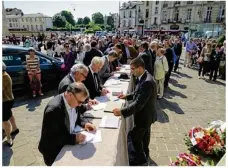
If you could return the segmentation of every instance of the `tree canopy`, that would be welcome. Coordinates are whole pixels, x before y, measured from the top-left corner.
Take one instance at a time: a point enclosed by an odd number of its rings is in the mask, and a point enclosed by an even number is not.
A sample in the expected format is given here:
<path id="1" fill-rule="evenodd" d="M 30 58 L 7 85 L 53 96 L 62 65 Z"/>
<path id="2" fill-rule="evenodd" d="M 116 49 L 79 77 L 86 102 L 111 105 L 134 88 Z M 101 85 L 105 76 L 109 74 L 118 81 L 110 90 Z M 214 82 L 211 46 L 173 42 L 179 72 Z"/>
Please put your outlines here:
<path id="1" fill-rule="evenodd" d="M 57 15 L 54 15 L 52 19 L 53 21 L 53 26 L 58 27 L 65 27 L 66 25 L 66 21 L 65 17 L 64 17 L 59 14 L 55 14 Z"/>
<path id="2" fill-rule="evenodd" d="M 104 24 L 104 19 L 103 15 L 99 12 L 95 13 L 92 15 L 92 21 L 93 21 L 97 24 Z"/>

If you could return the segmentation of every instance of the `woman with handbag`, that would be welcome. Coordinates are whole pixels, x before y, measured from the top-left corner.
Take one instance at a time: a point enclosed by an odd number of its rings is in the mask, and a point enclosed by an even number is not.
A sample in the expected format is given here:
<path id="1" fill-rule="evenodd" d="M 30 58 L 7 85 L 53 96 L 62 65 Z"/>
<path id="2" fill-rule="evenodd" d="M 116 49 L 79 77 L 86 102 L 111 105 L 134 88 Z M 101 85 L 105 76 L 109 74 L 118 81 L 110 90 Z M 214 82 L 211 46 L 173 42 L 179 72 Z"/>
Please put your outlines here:
<path id="1" fill-rule="evenodd" d="M 31 47 L 30 47 L 28 51 L 30 55 L 26 57 L 26 64 L 29 78 L 32 90 L 33 90 L 33 97 L 36 97 L 36 90 L 37 92 L 36 88 L 40 88 L 38 90 L 40 96 L 43 96 L 43 94 L 41 90 L 41 74 L 39 58 L 35 55 L 35 49 Z M 34 77 L 37 82 L 38 80 L 38 86 L 36 81 L 35 83 L 34 83 Z M 33 86 L 33 84 L 35 85 L 37 86 Z"/>
<path id="2" fill-rule="evenodd" d="M 197 60 L 198 64 L 199 62 L 199 67 L 198 78 L 200 79 L 202 69 L 203 69 L 203 73 L 202 75 L 203 79 L 205 79 L 204 76 L 206 73 L 207 71 L 208 73 L 209 65 L 210 58 L 212 51 L 212 46 L 210 42 L 208 42 L 206 46 L 203 48 L 200 56 Z"/>

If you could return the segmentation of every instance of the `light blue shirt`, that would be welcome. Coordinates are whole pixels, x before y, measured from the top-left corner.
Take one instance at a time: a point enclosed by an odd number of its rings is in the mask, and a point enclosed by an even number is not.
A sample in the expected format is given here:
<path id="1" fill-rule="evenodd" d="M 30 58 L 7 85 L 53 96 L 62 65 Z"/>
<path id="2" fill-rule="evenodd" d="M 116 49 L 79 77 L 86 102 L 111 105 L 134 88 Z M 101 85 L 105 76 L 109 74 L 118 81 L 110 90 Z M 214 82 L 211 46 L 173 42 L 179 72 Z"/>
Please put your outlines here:
<path id="1" fill-rule="evenodd" d="M 126 50 L 127 57 L 130 57 L 130 52 L 128 48 L 129 47 L 125 47 L 125 52 Z"/>
<path id="2" fill-rule="evenodd" d="M 62 93 L 63 98 L 65 106 L 69 116 L 70 124 L 70 134 L 72 134 L 76 125 L 76 122 L 78 115 L 75 108 L 71 108 L 69 104 L 68 103 L 65 98 L 64 93 Z"/>

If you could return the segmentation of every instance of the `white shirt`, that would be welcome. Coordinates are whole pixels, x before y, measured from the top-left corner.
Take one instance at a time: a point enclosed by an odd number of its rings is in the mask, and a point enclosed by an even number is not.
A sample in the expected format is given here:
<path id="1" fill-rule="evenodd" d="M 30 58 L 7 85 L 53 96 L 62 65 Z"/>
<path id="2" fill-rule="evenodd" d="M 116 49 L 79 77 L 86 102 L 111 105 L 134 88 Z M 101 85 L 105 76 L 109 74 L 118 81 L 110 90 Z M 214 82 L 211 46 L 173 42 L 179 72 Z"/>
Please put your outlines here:
<path id="1" fill-rule="evenodd" d="M 63 98 L 65 106 L 69 116 L 70 124 L 70 134 L 72 134 L 74 130 L 76 123 L 76 122 L 78 115 L 75 108 L 71 108 L 65 98 L 64 93 L 62 93 Z"/>
<path id="2" fill-rule="evenodd" d="M 142 77 L 145 73 L 146 71 L 142 74 L 142 75 L 138 77 L 139 82 L 140 81 Z"/>

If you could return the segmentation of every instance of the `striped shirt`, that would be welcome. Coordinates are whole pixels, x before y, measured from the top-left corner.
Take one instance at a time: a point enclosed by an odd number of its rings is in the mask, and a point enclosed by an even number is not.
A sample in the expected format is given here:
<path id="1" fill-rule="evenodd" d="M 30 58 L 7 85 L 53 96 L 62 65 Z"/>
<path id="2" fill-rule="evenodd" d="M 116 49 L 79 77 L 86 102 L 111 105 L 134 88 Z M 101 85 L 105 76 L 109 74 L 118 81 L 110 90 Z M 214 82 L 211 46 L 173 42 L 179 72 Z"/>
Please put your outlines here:
<path id="1" fill-rule="evenodd" d="M 27 70 L 31 69 L 29 70 L 34 71 L 35 71 L 39 69 L 39 63 L 40 65 L 39 60 L 40 59 L 36 56 L 35 55 L 35 59 L 31 59 L 29 55 L 26 59 L 27 65 Z"/>

